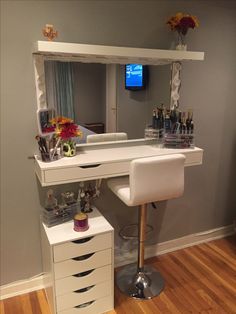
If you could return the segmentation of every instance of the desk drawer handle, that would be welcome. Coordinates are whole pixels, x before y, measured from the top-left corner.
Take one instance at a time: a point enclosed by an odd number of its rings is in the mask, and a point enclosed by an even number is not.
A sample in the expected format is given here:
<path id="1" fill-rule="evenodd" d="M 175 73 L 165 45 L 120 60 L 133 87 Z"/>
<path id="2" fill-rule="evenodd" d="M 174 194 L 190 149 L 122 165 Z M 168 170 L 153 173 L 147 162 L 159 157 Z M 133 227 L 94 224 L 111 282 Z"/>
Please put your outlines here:
<path id="1" fill-rule="evenodd" d="M 89 241 L 93 238 L 93 236 L 91 237 L 85 238 L 77 240 L 71 241 L 72 243 L 79 244 L 85 243 Z"/>
<path id="2" fill-rule="evenodd" d="M 73 258 L 72 259 L 72 260 L 79 261 L 80 261 L 88 259 L 96 253 L 91 253 L 89 254 L 88 254 L 81 256 Z"/>
<path id="3" fill-rule="evenodd" d="M 75 277 L 82 277 L 86 276 L 90 274 L 95 270 L 93 269 L 91 270 L 79 273 L 72 275 Z"/>
<path id="4" fill-rule="evenodd" d="M 74 293 L 83 293 L 88 291 L 94 287 L 96 286 L 94 285 L 84 288 L 80 289 L 74 291 Z"/>
<path id="5" fill-rule="evenodd" d="M 83 169 L 92 168 L 98 167 L 102 164 L 94 164 L 92 165 L 78 166 L 79 167 Z"/>
<path id="6" fill-rule="evenodd" d="M 94 303 L 95 301 L 94 299 L 93 301 L 87 302 L 74 307 L 75 308 L 83 308 L 88 306 Z"/>

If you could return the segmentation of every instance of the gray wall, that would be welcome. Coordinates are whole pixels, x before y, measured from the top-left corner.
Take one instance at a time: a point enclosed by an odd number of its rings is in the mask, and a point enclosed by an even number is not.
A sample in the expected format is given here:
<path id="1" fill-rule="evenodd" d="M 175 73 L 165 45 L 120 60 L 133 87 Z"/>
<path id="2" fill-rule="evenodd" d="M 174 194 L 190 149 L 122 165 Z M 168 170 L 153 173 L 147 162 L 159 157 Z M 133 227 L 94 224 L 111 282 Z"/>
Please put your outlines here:
<path id="1" fill-rule="evenodd" d="M 82 125 L 85 123 L 95 123 L 102 122 L 105 126 L 106 120 L 106 112 L 105 108 L 106 96 L 106 65 L 102 64 L 75 63 L 73 62 L 74 70 L 75 106 L 75 113 L 76 117 L 75 121 Z"/>
<path id="2" fill-rule="evenodd" d="M 148 66 L 148 75 L 146 87 L 145 89 L 136 91 L 125 90 L 125 66 L 123 65 L 117 67 L 117 109 L 118 131 L 127 133 L 129 139 L 141 138 L 144 137 L 144 130 L 146 126 L 152 124 L 152 110 L 163 103 L 167 109 L 170 105 L 170 89 L 171 67 L 170 65 L 154 66 Z"/>
<path id="3" fill-rule="evenodd" d="M 235 34 L 236 28 L 235 1 L 190 0 L 186 1 L 171 0 L 167 1 L 151 1 L 1 1 L 1 220 L 1 285 L 40 274 L 42 270 L 41 265 L 39 223 L 40 195 L 45 194 L 45 189 L 41 189 L 34 174 L 34 162 L 26 158 L 38 151 L 34 137 L 37 132 L 36 125 L 36 103 L 31 49 L 34 42 L 43 39 L 41 29 L 47 23 L 53 23 L 59 32 L 59 41 L 169 49 L 174 35 L 167 30 L 165 23 L 167 17 L 179 11 L 191 12 L 200 18 L 200 28 L 187 34 L 188 50 L 206 51 L 205 62 L 191 62 L 184 64 L 182 79 L 181 101 L 183 108 L 194 108 L 196 127 L 196 144 L 205 149 L 203 166 L 186 168 L 186 184 L 184 197 L 174 201 L 162 202 L 158 211 L 150 210 L 150 217 L 156 221 L 156 237 L 153 241 L 165 241 L 185 235 L 231 224 L 235 215 L 236 199 L 235 187 L 236 179 L 236 136 L 235 77 Z M 128 209 L 115 198 L 104 184 L 102 188 L 103 193 L 97 204 L 119 225 L 125 224 L 134 214 L 134 209 Z"/>

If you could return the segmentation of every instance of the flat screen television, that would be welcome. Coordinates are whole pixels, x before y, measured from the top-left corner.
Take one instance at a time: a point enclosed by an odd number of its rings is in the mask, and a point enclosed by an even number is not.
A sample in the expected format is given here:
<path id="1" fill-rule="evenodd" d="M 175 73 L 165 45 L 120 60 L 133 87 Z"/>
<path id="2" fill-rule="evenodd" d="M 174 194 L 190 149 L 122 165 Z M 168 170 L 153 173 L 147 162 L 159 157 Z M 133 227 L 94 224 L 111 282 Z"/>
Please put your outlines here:
<path id="1" fill-rule="evenodd" d="M 145 66 L 141 64 L 126 64 L 125 69 L 125 88 L 129 90 L 140 90 L 145 89 L 147 80 L 147 66 Z"/>

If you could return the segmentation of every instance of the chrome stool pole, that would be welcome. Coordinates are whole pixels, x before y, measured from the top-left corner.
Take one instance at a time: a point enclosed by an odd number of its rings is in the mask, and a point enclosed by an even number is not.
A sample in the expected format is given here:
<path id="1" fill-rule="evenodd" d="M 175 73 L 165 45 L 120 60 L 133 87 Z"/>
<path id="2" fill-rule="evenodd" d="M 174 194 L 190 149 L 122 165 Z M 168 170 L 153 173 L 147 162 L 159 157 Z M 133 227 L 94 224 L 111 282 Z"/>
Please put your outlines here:
<path id="1" fill-rule="evenodd" d="M 144 266 L 144 258 L 145 248 L 144 243 L 145 243 L 147 208 L 147 204 L 145 204 L 140 206 L 139 211 L 139 226 L 138 249 L 138 263 L 126 266 L 117 273 L 116 280 L 118 286 L 121 291 L 130 296 L 137 299 L 150 299 L 160 294 L 164 287 L 164 281 L 161 275 L 153 267 L 149 266 Z"/>

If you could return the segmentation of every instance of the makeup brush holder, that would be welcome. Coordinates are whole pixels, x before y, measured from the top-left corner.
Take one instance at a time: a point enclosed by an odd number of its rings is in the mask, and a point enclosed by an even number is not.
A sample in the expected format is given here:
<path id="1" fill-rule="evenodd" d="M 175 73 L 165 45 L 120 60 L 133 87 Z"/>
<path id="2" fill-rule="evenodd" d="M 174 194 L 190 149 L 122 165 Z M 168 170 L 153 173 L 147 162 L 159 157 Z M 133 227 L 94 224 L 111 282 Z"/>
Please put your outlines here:
<path id="1" fill-rule="evenodd" d="M 165 133 L 164 138 L 164 147 L 167 148 L 193 148 L 195 147 L 194 142 L 194 134 L 179 134 Z"/>
<path id="2" fill-rule="evenodd" d="M 44 162 L 50 162 L 55 161 L 61 158 L 61 148 L 57 148 L 56 152 L 53 155 L 53 149 L 50 150 L 50 152 L 44 152 L 40 151 L 41 160 Z"/>
<path id="3" fill-rule="evenodd" d="M 42 161 L 45 162 L 49 162 L 57 160 L 61 158 L 61 148 L 59 144 L 60 144 L 60 139 L 55 140 L 57 139 L 54 137 L 41 137 L 38 135 L 37 134 L 36 139 L 38 143 L 39 153 Z"/>
<path id="4" fill-rule="evenodd" d="M 151 127 L 147 127 L 146 129 L 145 127 L 145 133 L 144 135 L 145 139 L 151 140 L 155 140 L 157 144 L 162 144 L 164 139 L 164 129 L 156 129 Z"/>

